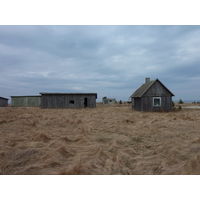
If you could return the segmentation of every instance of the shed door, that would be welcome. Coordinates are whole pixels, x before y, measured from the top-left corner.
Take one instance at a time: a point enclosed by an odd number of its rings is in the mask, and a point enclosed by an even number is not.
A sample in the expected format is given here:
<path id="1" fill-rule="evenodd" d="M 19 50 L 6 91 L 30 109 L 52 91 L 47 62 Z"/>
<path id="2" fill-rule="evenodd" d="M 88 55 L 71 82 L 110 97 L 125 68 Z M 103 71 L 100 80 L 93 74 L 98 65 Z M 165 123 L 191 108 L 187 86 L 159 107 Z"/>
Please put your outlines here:
<path id="1" fill-rule="evenodd" d="M 88 107 L 88 98 L 84 98 L 84 108 Z"/>

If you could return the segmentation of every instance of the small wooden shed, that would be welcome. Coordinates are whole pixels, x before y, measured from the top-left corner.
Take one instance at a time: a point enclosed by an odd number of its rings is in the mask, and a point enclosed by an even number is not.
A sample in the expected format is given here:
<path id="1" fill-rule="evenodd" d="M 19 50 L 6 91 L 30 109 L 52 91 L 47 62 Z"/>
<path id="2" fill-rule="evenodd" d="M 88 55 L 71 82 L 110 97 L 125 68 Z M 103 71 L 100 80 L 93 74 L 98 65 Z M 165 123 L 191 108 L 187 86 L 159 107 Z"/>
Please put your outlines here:
<path id="1" fill-rule="evenodd" d="M 9 99 L 2 97 L 0 97 L 0 107 L 7 107 L 8 105 L 8 101 Z"/>
<path id="2" fill-rule="evenodd" d="M 29 96 L 11 96 L 11 103 L 13 107 L 36 107 L 41 105 L 41 96 L 39 95 L 33 95 Z"/>
<path id="3" fill-rule="evenodd" d="M 150 78 L 146 78 L 146 80 L 145 84 L 141 85 L 131 96 L 133 108 L 136 110 L 141 111 L 161 111 L 168 112 L 172 110 L 172 96 L 174 96 L 174 94 L 158 79 L 151 81 L 150 82 Z"/>
<path id="4" fill-rule="evenodd" d="M 95 108 L 96 106 L 97 93 L 40 93 L 42 97 L 41 98 L 41 108 L 87 108 L 85 107 L 91 108 Z"/>

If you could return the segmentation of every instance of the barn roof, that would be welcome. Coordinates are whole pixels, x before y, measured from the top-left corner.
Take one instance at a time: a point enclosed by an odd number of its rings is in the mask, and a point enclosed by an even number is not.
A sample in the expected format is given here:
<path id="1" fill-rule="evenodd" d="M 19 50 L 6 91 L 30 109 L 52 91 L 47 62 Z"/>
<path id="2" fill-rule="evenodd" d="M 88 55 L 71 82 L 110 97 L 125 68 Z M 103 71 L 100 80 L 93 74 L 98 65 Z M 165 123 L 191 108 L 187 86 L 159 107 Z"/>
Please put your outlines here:
<path id="1" fill-rule="evenodd" d="M 9 100 L 9 99 L 2 97 L 0 97 L 2 99 Z"/>
<path id="2" fill-rule="evenodd" d="M 95 95 L 96 99 L 97 97 L 97 93 L 48 93 L 42 92 L 39 94 L 44 95 Z"/>
<path id="3" fill-rule="evenodd" d="M 139 97 L 139 98 L 143 96 L 153 84 L 157 81 L 170 93 L 171 93 L 172 97 L 173 96 L 175 95 L 163 84 L 161 84 L 163 83 L 158 80 L 160 79 L 156 79 L 152 81 L 149 81 L 149 82 L 142 85 L 129 97 L 131 98 L 135 98 Z"/>

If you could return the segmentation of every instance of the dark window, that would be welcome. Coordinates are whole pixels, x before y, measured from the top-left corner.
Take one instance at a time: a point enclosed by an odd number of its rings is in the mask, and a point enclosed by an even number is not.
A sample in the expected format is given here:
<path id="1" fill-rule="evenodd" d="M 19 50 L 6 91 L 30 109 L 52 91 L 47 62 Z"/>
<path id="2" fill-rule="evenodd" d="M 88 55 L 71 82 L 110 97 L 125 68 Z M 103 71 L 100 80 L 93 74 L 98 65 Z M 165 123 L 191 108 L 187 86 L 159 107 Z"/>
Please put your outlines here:
<path id="1" fill-rule="evenodd" d="M 74 104 L 74 100 L 70 100 L 69 103 L 70 104 Z"/>
<path id="2" fill-rule="evenodd" d="M 161 97 L 154 97 L 153 100 L 153 106 L 161 106 Z"/>

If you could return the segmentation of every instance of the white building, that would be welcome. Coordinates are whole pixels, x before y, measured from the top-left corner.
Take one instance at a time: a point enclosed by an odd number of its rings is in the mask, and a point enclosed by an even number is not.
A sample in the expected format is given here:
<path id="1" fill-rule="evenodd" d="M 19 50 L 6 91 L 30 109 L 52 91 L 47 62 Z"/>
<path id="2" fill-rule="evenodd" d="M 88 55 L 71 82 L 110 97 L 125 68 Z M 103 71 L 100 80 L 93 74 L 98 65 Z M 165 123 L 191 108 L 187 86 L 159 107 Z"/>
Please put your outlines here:
<path id="1" fill-rule="evenodd" d="M 102 100 L 104 105 L 111 105 L 116 103 L 116 99 L 113 99 L 107 98 Z"/>

